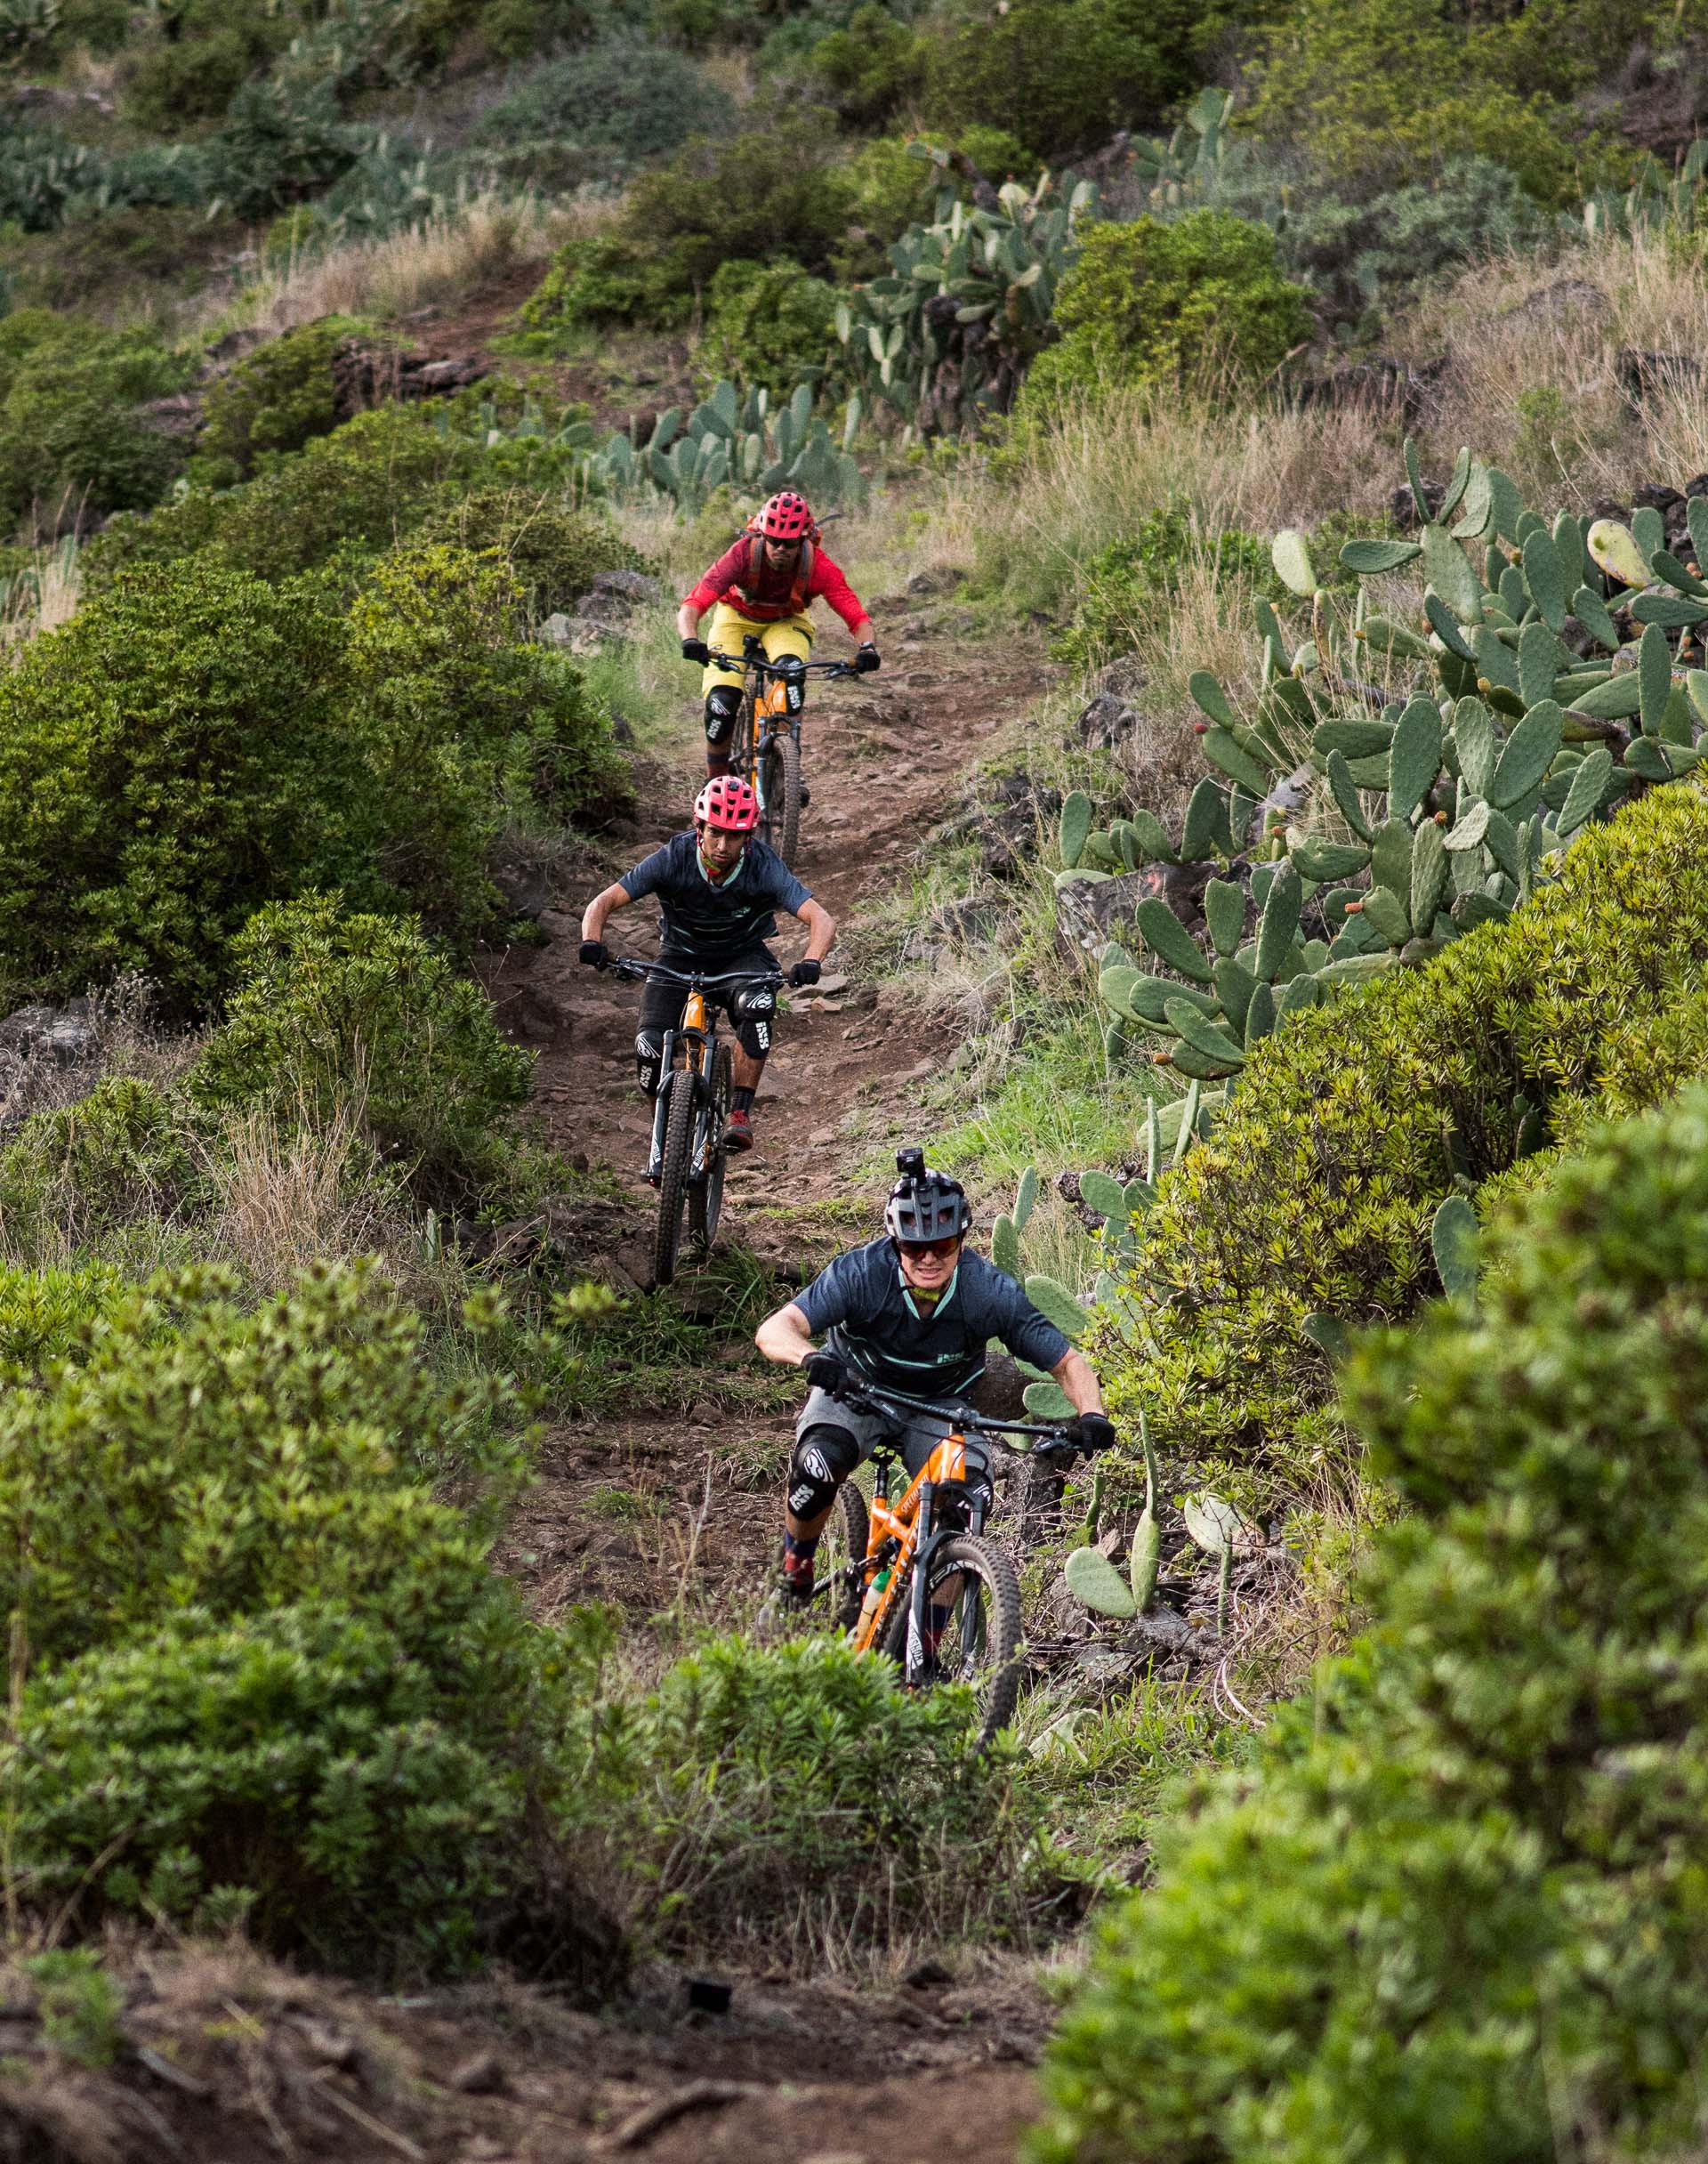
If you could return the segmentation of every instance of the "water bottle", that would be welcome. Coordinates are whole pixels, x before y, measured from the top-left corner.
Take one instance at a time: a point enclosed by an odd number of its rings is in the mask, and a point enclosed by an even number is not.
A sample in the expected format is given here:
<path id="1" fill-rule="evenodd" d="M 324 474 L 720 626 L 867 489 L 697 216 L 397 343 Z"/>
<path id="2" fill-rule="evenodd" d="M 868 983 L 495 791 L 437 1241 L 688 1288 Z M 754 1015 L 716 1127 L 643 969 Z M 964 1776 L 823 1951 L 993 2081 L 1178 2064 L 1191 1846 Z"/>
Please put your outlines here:
<path id="1" fill-rule="evenodd" d="M 867 1589 L 862 1605 L 859 1620 L 861 1627 L 866 1625 L 874 1616 L 882 1603 L 890 1577 L 890 1569 L 886 1566 L 877 1572 Z"/>

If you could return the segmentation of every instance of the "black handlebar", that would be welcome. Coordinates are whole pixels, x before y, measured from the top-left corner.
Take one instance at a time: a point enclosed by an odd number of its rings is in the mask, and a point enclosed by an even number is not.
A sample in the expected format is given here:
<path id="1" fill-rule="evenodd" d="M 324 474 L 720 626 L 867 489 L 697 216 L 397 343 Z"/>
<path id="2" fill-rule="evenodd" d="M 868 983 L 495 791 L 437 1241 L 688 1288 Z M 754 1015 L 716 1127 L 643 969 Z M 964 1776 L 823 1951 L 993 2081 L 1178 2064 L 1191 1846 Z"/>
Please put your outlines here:
<path id="1" fill-rule="evenodd" d="M 773 663 L 759 656 L 745 658 L 736 656 L 724 650 L 709 649 L 708 664 L 727 673 L 741 674 L 751 665 L 762 676 L 774 677 L 818 674 L 828 681 L 857 675 L 860 673 L 851 663 L 844 661 Z"/>
<path id="2" fill-rule="evenodd" d="M 720 973 L 677 971 L 657 961 L 633 957 L 612 958 L 600 965 L 625 981 L 638 981 L 653 977 L 694 989 L 731 982 L 780 988 L 786 981 L 780 972 L 731 971 Z"/>
<path id="3" fill-rule="evenodd" d="M 855 1409 L 928 1415 L 946 1423 L 946 1431 L 1040 1438 L 1070 1448 L 1078 1448 L 1065 1424 L 1016 1421 L 983 1416 L 969 1409 L 958 1413 L 947 1411 L 940 1402 L 908 1397 L 906 1393 L 884 1392 L 867 1385 L 847 1384 L 838 1396 Z"/>

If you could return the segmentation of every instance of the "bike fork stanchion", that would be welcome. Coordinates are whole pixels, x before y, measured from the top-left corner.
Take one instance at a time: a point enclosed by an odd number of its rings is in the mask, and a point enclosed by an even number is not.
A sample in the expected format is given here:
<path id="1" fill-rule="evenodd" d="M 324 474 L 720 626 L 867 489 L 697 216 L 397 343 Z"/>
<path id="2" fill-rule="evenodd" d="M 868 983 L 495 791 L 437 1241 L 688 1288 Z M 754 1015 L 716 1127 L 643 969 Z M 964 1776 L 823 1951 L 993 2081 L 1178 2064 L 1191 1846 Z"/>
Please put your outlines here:
<path id="1" fill-rule="evenodd" d="M 924 1683 L 926 1665 L 926 1635 L 930 1624 L 928 1584 L 931 1553 L 935 1544 L 932 1535 L 934 1484 L 927 1482 L 921 1490 L 910 1603 L 909 1623 L 904 1664 L 905 1682 L 914 1688 Z"/>

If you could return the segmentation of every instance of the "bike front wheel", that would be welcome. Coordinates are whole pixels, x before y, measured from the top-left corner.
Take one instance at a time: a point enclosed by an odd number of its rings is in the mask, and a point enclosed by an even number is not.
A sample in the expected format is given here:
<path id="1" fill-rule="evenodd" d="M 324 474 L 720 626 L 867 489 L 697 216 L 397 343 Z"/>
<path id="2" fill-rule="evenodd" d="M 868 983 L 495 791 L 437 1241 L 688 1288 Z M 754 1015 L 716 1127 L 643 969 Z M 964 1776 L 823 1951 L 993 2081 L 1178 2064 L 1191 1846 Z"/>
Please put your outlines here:
<path id="1" fill-rule="evenodd" d="M 958 1682 L 971 1687 L 977 1705 L 977 1747 L 982 1750 L 1013 1717 L 1020 1684 L 1021 1605 L 1019 1582 L 1011 1559 L 1000 1549 L 979 1536 L 968 1534 L 952 1538 L 933 1549 L 928 1566 L 926 1603 L 932 1643 L 922 1649 L 916 1679 L 922 1687 Z M 884 1651 L 906 1666 L 911 1619 L 911 1600 L 898 1614 L 886 1635 Z"/>
<path id="2" fill-rule="evenodd" d="M 802 806 L 800 747 L 792 735 L 774 737 L 766 753 L 761 790 L 767 839 L 786 864 L 793 867 L 798 845 Z"/>
<path id="3" fill-rule="evenodd" d="M 688 1216 L 690 1236 L 701 1255 L 709 1251 L 719 1224 L 726 1166 L 724 1133 L 732 1095 L 732 1053 L 728 1044 L 717 1046 L 710 1094 L 703 1118 L 703 1165 L 699 1175 L 688 1188 Z"/>
<path id="4" fill-rule="evenodd" d="M 661 1288 L 673 1282 L 679 1252 L 692 1146 L 695 1107 L 695 1074 L 680 1067 L 663 1078 L 668 1097 L 659 1181 L 657 1215 L 653 1247 L 654 1283 Z"/>

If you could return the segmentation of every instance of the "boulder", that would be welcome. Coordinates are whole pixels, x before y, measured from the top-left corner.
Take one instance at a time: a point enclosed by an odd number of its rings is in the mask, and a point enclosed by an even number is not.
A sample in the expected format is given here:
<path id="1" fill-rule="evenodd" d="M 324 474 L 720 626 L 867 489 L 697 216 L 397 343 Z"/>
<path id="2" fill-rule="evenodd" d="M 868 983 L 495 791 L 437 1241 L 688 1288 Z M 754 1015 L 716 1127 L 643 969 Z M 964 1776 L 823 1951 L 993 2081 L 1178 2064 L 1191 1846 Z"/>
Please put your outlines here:
<path id="1" fill-rule="evenodd" d="M 618 568 L 600 571 L 592 581 L 592 593 L 614 597 L 635 607 L 657 604 L 665 599 L 665 590 L 659 581 L 631 568 Z"/>

